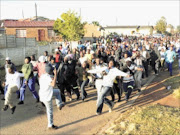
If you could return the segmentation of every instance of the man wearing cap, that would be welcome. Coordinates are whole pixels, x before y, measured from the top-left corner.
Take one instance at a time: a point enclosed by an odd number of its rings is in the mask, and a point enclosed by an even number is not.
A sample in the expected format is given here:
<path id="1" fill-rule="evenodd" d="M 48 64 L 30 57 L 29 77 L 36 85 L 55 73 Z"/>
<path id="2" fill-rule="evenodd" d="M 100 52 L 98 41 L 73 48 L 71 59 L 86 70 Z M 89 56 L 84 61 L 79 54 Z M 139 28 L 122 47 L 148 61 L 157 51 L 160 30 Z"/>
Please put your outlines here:
<path id="1" fill-rule="evenodd" d="M 4 93 L 4 97 L 8 88 L 8 86 L 6 82 L 6 81 L 8 78 L 8 73 L 9 75 L 8 68 L 10 65 L 16 72 L 16 68 L 14 64 L 15 63 L 12 63 L 10 58 L 8 57 L 6 57 L 5 71 L 6 75 L 5 76 L 5 82 Z M 4 100 L 4 99 L 5 98 L 1 99 Z M 19 95 L 19 92 L 18 93 Z"/>
<path id="2" fill-rule="evenodd" d="M 45 74 L 41 75 L 41 76 L 39 80 L 40 88 L 39 92 L 40 100 L 41 101 L 45 104 L 46 108 L 47 115 L 48 121 L 48 129 L 57 129 L 58 127 L 54 125 L 53 120 L 53 108 L 52 97 L 55 96 L 57 108 L 60 110 L 61 110 L 64 105 L 62 102 L 62 100 L 60 94 L 60 90 L 58 89 L 54 89 L 52 88 L 56 85 L 57 73 L 56 68 L 54 68 L 54 77 L 50 75 L 52 72 L 52 68 L 49 64 L 45 64 Z"/>
<path id="3" fill-rule="evenodd" d="M 45 66 L 46 62 L 45 64 L 46 61 L 44 56 L 40 56 L 39 59 L 39 63 L 36 63 L 34 66 L 34 70 L 37 70 L 38 71 L 38 75 L 39 77 L 43 74 L 45 73 Z"/>
<path id="4" fill-rule="evenodd" d="M 23 74 L 16 72 L 15 71 L 13 67 L 13 66 L 8 65 L 7 68 L 7 72 L 9 73 L 8 77 L 6 81 L 6 84 L 8 84 L 8 88 L 5 96 L 5 101 L 4 106 L 2 110 L 5 111 L 8 109 L 9 106 L 12 112 L 10 113 L 13 114 L 16 108 L 17 107 L 13 105 L 13 93 L 14 93 L 19 90 L 20 86 L 20 78 L 24 76 Z"/>

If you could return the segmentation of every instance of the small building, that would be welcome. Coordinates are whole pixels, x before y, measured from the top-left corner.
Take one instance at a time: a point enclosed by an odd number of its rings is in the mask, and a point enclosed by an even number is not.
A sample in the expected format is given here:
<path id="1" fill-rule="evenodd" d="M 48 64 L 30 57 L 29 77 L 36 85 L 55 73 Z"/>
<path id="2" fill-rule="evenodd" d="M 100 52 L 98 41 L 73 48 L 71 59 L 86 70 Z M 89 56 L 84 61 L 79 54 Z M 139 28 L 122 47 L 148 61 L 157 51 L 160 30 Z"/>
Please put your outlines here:
<path id="1" fill-rule="evenodd" d="M 132 35 L 137 33 L 143 35 L 151 35 L 153 32 L 153 26 L 106 26 L 108 27 L 104 27 L 105 31 L 104 34 L 106 34 L 101 36 L 105 36 L 111 33 L 115 33 L 114 32 L 119 34 L 122 35 L 120 34 L 127 35 Z"/>
<path id="2" fill-rule="evenodd" d="M 51 41 L 53 37 L 54 39 L 56 36 L 55 32 L 53 31 L 53 27 L 54 21 L 5 21 L 1 24 L 1 28 L 4 28 L 4 31 L 6 35 L 16 35 L 16 37 L 20 38 L 22 37 L 33 38 L 35 37 L 37 41 Z"/>

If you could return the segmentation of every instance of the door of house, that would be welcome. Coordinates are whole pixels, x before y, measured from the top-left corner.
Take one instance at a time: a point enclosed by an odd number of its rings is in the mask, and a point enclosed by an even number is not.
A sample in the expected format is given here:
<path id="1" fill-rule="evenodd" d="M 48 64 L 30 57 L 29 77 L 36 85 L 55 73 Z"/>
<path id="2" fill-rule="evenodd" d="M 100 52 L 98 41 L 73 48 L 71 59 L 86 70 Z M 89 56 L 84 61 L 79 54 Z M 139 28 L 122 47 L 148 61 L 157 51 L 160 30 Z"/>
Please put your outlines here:
<path id="1" fill-rule="evenodd" d="M 44 41 L 45 39 L 45 30 L 41 29 L 39 30 L 38 31 L 38 40 L 40 41 Z"/>

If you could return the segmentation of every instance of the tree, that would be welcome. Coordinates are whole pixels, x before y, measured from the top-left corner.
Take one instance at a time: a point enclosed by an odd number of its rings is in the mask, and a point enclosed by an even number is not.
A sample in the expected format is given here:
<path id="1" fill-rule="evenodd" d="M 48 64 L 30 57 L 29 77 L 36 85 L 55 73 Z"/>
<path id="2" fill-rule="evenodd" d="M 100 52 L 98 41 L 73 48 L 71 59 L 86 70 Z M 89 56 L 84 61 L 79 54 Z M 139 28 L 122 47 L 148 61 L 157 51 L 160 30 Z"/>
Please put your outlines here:
<path id="1" fill-rule="evenodd" d="M 81 19 L 79 15 L 78 17 L 77 14 L 78 13 L 72 12 L 69 10 L 67 13 L 63 13 L 61 16 L 61 18 L 57 18 L 57 19 L 54 24 L 54 30 L 58 35 L 62 35 L 63 38 L 69 41 L 77 41 L 81 39 L 84 35 L 85 31 L 84 32 L 84 27 L 85 23 L 81 23 Z"/>
<path id="2" fill-rule="evenodd" d="M 100 26 L 99 22 L 95 21 L 94 21 L 91 23 L 97 26 Z"/>
<path id="3" fill-rule="evenodd" d="M 160 20 L 158 20 L 156 24 L 156 28 L 158 33 L 165 33 L 167 25 L 166 18 L 165 17 L 161 17 Z"/>
<path id="4" fill-rule="evenodd" d="M 177 32 L 180 33 L 180 25 L 178 25 L 177 28 Z"/>
<path id="5" fill-rule="evenodd" d="M 172 34 L 174 31 L 174 26 L 172 24 L 168 24 L 168 26 L 166 27 L 170 28 L 170 33 Z"/>

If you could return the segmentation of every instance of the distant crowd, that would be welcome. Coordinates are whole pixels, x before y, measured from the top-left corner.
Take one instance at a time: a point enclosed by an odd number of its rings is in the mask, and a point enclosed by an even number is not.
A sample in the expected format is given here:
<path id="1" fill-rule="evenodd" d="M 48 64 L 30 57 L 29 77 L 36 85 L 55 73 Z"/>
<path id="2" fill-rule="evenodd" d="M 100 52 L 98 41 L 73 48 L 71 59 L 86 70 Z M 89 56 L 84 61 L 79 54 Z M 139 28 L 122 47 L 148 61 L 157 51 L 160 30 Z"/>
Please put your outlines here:
<path id="1" fill-rule="evenodd" d="M 111 112 L 113 108 L 115 99 L 115 92 L 118 96 L 117 102 L 121 102 L 123 92 L 127 103 L 130 98 L 132 91 L 141 92 L 142 82 L 142 78 L 148 78 L 153 73 L 158 76 L 160 72 L 168 72 L 171 77 L 173 74 L 173 63 L 178 57 L 179 65 L 179 71 L 180 69 L 180 39 L 177 37 L 172 37 L 164 36 L 166 37 L 155 38 L 148 36 L 138 37 L 124 36 L 108 37 L 100 37 L 93 43 L 86 41 L 83 44 L 80 40 L 77 47 L 72 49 L 69 43 L 67 42 L 55 49 L 52 55 L 45 51 L 43 55 L 36 59 L 35 55 L 30 56 L 25 58 L 24 63 L 20 71 L 17 71 L 16 64 L 8 56 L 6 59 L 5 70 L 6 74 L 4 83 L 2 80 L 1 93 L 3 93 L 4 106 L 2 110 L 5 111 L 10 107 L 12 114 L 15 112 L 16 107 L 13 98 L 15 92 L 19 100 L 18 105 L 24 105 L 26 86 L 31 91 L 37 102 L 41 102 L 46 108 L 48 121 L 48 129 L 57 129 L 53 122 L 53 112 L 52 97 L 55 96 L 57 107 L 60 111 L 65 106 L 67 99 L 72 102 L 72 93 L 76 94 L 76 100 L 80 100 L 84 101 L 88 96 L 85 86 L 97 88 L 97 107 L 96 114 L 98 115 L 102 114 L 103 104 L 107 104 L 109 108 L 109 112 Z M 112 98 L 110 101 L 107 97 L 110 94 Z"/>

